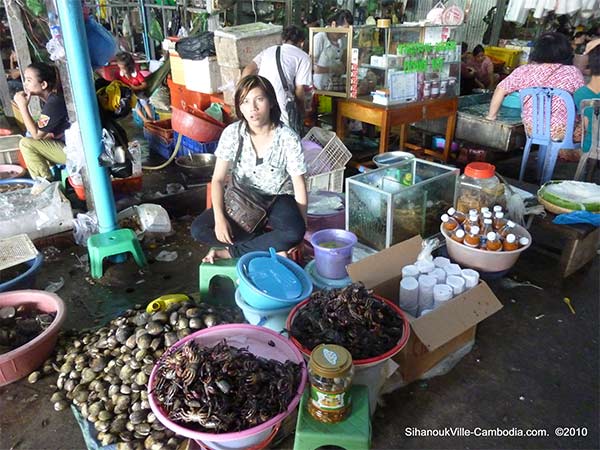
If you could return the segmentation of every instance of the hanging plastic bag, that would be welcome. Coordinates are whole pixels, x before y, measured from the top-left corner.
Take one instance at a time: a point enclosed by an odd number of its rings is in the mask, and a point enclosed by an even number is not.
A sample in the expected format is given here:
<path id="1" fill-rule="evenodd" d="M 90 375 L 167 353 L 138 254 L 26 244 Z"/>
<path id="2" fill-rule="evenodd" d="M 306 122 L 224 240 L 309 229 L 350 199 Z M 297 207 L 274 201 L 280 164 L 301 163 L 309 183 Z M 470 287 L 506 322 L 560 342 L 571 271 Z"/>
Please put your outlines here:
<path id="1" fill-rule="evenodd" d="M 151 21 L 148 34 L 153 40 L 160 42 L 162 42 L 164 38 L 162 27 L 158 20 L 153 16 L 151 20 Z"/>
<path id="2" fill-rule="evenodd" d="M 122 36 L 124 37 L 128 37 L 132 36 L 131 21 L 130 23 L 129 15 L 130 14 L 126 13 L 123 19 L 122 26 Z"/>
<path id="3" fill-rule="evenodd" d="M 66 57 L 65 52 L 62 42 L 56 38 L 51 38 L 46 44 L 46 48 L 49 54 L 51 60 L 54 61 L 62 60 Z"/>
<path id="4" fill-rule="evenodd" d="M 98 23 L 90 16 L 85 22 L 85 26 L 91 63 L 94 69 L 100 67 L 107 65 L 117 52 L 117 43 L 113 36 L 102 26 Z"/>
<path id="5" fill-rule="evenodd" d="M 103 141 L 104 149 L 98 158 L 99 164 L 103 167 L 108 167 L 112 176 L 116 178 L 127 178 L 131 176 L 133 172 L 133 165 L 132 158 L 127 148 L 120 145 L 116 145 L 115 136 L 111 132 L 106 129 L 103 129 Z"/>

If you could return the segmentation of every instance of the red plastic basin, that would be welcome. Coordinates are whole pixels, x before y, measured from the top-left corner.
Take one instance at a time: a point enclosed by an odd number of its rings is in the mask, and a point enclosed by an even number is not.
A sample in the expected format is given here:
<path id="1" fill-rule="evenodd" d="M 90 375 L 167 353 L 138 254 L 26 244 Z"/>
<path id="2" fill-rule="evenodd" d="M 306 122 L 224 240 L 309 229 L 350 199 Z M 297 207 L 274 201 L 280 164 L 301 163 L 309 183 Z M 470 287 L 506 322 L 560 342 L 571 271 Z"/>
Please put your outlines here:
<path id="1" fill-rule="evenodd" d="M 62 300 L 55 294 L 37 290 L 22 290 L 0 293 L 0 307 L 24 305 L 46 313 L 57 312 L 56 317 L 49 327 L 31 341 L 7 353 L 0 355 L 0 386 L 6 385 L 26 376 L 39 367 L 48 358 L 55 347 L 59 331 L 66 317 L 66 308 Z"/>
<path id="2" fill-rule="evenodd" d="M 173 130 L 198 142 L 210 142 L 218 140 L 222 132 L 225 127 L 224 123 L 218 121 L 202 111 L 194 110 L 193 114 L 174 107 L 172 109 L 172 118 L 171 118 Z"/>

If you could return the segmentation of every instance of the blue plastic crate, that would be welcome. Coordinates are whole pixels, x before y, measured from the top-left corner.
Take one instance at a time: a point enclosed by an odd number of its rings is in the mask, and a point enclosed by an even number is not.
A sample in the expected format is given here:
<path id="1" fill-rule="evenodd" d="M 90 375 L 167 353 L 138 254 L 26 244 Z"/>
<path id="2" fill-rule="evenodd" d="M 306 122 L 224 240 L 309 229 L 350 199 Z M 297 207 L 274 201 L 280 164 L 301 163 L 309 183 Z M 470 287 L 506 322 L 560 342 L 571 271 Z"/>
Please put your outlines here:
<path id="1" fill-rule="evenodd" d="M 153 134 L 149 132 L 144 128 L 143 133 L 145 138 L 148 142 L 149 150 L 160 155 L 165 159 L 168 159 L 173 151 L 175 143 L 174 140 L 167 141 L 163 138 L 159 136 Z M 181 148 L 179 152 L 181 154 Z"/>
<path id="2" fill-rule="evenodd" d="M 182 135 L 181 145 L 179 150 L 178 155 L 184 155 L 190 153 L 213 153 L 216 149 L 218 144 L 218 140 L 210 142 L 198 142 L 184 135 Z M 175 131 L 173 133 L 173 138 L 174 146 L 177 141 L 179 133 Z"/>

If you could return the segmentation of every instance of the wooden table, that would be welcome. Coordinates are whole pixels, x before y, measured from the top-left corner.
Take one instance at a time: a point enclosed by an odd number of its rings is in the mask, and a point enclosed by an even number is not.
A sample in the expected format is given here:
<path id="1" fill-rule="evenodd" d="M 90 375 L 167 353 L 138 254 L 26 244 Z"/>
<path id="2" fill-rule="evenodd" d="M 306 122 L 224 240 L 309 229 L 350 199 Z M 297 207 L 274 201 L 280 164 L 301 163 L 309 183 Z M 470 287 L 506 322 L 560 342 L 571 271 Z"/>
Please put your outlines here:
<path id="1" fill-rule="evenodd" d="M 454 136 L 458 106 L 458 97 L 432 99 L 420 102 L 386 106 L 376 104 L 369 100 L 361 99 L 337 99 L 336 133 L 342 140 L 345 136 L 345 123 L 344 118 L 352 119 L 375 125 L 381 128 L 379 148 L 379 154 L 388 151 L 388 143 L 391 127 L 400 125 L 400 136 L 399 151 L 407 148 L 411 150 L 423 150 L 425 154 L 430 155 L 445 162 L 449 160 L 451 144 Z M 406 143 L 408 129 L 407 125 L 424 120 L 431 120 L 440 118 L 447 118 L 447 123 L 445 135 L 445 146 L 443 152 L 427 149 Z"/>

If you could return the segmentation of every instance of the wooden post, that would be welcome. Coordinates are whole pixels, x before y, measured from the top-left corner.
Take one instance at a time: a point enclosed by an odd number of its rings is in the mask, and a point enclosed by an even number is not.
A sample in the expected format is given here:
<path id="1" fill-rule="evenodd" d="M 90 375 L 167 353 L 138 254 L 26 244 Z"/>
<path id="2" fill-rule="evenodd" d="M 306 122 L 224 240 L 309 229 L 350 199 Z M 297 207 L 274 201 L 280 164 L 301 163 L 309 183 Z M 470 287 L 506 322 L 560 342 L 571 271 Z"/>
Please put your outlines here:
<path id="1" fill-rule="evenodd" d="M 508 0 L 497 0 L 496 5 L 496 12 L 493 24 L 490 38 L 489 45 L 496 46 L 498 45 L 499 38 L 501 29 L 504 19 L 506 12 Z"/>
<path id="2" fill-rule="evenodd" d="M 14 117 L 11 102 L 12 99 L 10 93 L 6 76 L 0 76 L 0 97 L 4 111 L 4 114 L 9 117 Z M 5 74 L 5 69 L 3 65 L 2 58 L 0 58 L 0 70 Z"/>
<path id="3" fill-rule="evenodd" d="M 24 28 L 22 18 L 22 13 L 19 4 L 13 0 L 4 0 L 8 20 L 13 44 L 17 55 L 18 64 L 22 79 L 24 80 L 24 71 L 26 67 L 30 65 L 32 61 L 28 45 L 27 33 Z M 29 104 L 29 109 L 33 117 L 39 116 L 41 109 L 38 97 L 33 97 Z"/>

